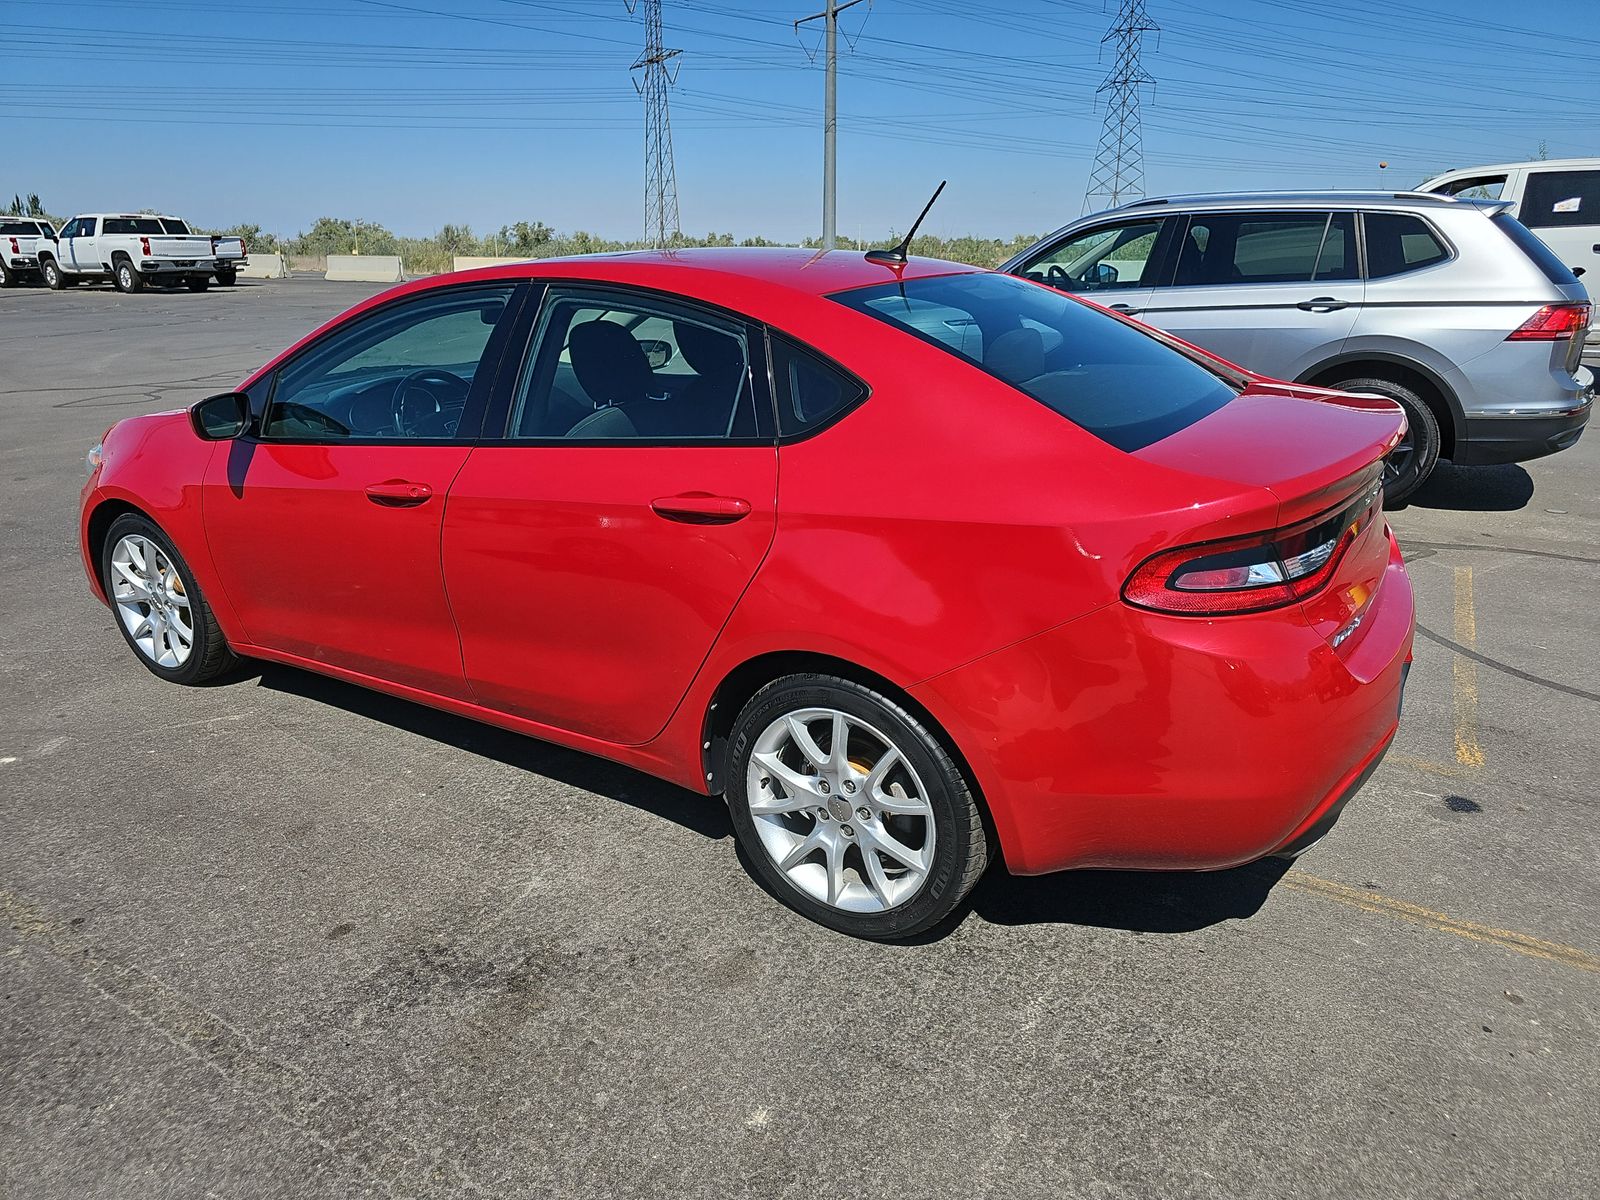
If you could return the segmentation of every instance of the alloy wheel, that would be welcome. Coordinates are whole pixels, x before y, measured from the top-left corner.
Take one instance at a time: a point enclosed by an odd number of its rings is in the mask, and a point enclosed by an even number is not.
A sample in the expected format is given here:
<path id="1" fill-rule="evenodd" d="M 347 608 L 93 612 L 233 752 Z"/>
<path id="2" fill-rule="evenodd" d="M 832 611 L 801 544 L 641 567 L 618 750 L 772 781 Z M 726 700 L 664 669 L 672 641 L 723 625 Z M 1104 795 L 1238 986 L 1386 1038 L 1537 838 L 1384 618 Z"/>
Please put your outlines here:
<path id="1" fill-rule="evenodd" d="M 195 637 L 194 623 L 187 586 L 169 557 L 158 543 L 144 536 L 129 533 L 118 540 L 111 554 L 111 597 L 119 617 L 138 651 L 156 665 L 171 670 L 182 667 L 192 653 Z"/>
<path id="2" fill-rule="evenodd" d="M 793 887 L 820 902 L 850 913 L 879 913 L 906 903 L 922 889 L 934 862 L 936 827 L 927 791 L 908 759 L 884 733 L 865 721 L 837 709 L 820 707 L 794 710 L 775 719 L 756 740 L 749 762 L 746 794 L 750 812 L 764 851 Z"/>

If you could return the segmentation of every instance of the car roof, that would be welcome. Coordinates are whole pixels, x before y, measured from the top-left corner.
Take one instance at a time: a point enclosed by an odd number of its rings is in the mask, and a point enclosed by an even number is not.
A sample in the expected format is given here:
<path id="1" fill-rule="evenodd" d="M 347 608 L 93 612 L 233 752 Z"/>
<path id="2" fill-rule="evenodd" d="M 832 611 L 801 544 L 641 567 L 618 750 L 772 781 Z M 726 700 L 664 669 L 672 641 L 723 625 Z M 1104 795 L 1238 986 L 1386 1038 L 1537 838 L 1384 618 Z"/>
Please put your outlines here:
<path id="1" fill-rule="evenodd" d="M 176 220 L 182 219 L 169 214 L 161 213 L 94 212 L 78 213 L 71 219 L 94 218 L 141 219 Z"/>
<path id="2" fill-rule="evenodd" d="M 1269 191 L 1226 193 L 1212 193 L 1151 197 L 1129 203 L 1108 211 L 1119 213 L 1147 209 L 1175 208 L 1194 209 L 1237 208 L 1306 208 L 1351 207 L 1387 209 L 1446 209 L 1472 206 L 1478 202 L 1424 192 L 1400 191 L 1331 191 Z"/>
<path id="3" fill-rule="evenodd" d="M 454 279 L 466 274 L 486 278 L 524 278 L 533 275 L 544 278 L 603 279 L 644 284 L 671 277 L 695 276 L 727 282 L 747 281 L 818 296 L 849 289 L 907 279 L 980 271 L 972 265 L 912 256 L 901 266 L 870 262 L 861 251 L 770 247 L 715 247 L 687 249 L 626 251 L 533 260 L 473 270 L 437 279 Z"/>
<path id="4" fill-rule="evenodd" d="M 1600 170 L 1600 158 L 1589 157 L 1585 158 L 1544 159 L 1453 168 L 1439 173 L 1432 178 L 1439 179 L 1449 176 L 1471 176 L 1500 173 L 1524 169 L 1579 169 Z"/>

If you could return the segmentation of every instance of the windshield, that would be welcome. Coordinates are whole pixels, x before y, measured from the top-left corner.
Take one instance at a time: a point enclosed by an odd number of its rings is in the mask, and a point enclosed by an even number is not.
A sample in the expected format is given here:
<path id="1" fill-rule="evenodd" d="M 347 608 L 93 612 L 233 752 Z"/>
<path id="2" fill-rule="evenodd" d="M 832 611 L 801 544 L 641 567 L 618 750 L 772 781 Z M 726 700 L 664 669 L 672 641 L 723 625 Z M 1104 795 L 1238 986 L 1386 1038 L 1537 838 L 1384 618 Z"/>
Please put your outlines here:
<path id="1" fill-rule="evenodd" d="M 927 278 L 836 293 L 829 298 L 882 321 L 969 362 L 1037 400 L 1080 427 L 1122 450 L 1138 450 L 1189 426 L 1226 405 L 1239 391 L 1216 373 L 1138 329 L 1052 289 L 1002 274 L 976 273 Z"/>
<path id="2" fill-rule="evenodd" d="M 160 221 L 164 232 L 171 235 L 188 235 L 191 231 L 184 221 L 178 219 L 164 218 Z"/>

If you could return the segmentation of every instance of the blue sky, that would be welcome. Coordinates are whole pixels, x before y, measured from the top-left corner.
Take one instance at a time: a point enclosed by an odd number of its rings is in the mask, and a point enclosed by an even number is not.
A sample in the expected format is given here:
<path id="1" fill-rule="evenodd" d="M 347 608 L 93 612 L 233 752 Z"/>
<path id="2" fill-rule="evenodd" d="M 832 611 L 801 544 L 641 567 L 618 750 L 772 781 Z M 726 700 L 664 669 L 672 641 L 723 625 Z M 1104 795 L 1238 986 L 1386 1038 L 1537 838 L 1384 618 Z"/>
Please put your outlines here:
<path id="1" fill-rule="evenodd" d="M 292 234 L 323 214 L 378 221 L 403 234 L 424 235 L 451 221 L 483 233 L 520 219 L 619 237 L 638 236 L 642 223 L 642 108 L 627 71 L 642 42 L 642 22 L 619 0 L 7 0 L 0 12 L 0 96 L 4 101 L 0 192 L 38 192 L 53 212 L 156 207 L 213 227 L 245 222 Z M 1144 144 L 1149 192 L 1268 187 L 1405 187 L 1449 167 L 1534 157 L 1542 140 L 1551 157 L 1600 154 L 1600 87 L 1576 6 L 1510 5 L 1497 0 L 1147 0 L 1162 33 L 1148 37 L 1144 63 L 1159 83 L 1144 99 Z M 942 234 L 1040 232 L 1078 215 L 1102 119 L 1094 93 L 1110 64 L 1099 49 L 1116 0 L 872 0 L 841 18 L 840 232 L 872 237 L 907 224 L 940 177 L 951 182 L 926 228 Z M 815 23 L 797 35 L 791 23 L 822 1 L 664 0 L 665 42 L 685 51 L 671 98 L 682 228 L 794 239 L 819 231 L 822 76 Z"/>

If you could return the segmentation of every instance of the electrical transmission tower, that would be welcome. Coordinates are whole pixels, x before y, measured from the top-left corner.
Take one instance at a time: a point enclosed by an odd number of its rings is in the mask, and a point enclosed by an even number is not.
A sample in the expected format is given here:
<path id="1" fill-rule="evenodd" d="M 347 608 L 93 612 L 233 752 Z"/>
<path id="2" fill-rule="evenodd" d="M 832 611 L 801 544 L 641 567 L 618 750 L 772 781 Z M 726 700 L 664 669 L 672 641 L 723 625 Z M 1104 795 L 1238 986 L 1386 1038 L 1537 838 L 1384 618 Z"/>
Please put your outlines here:
<path id="1" fill-rule="evenodd" d="M 643 72 L 633 78 L 636 89 L 645 102 L 644 238 L 647 244 L 657 247 L 669 245 L 679 233 L 679 210 L 668 101 L 668 89 L 676 80 L 678 63 L 668 63 L 682 52 L 676 49 L 665 49 L 662 40 L 662 0 L 642 0 L 645 26 L 645 48 L 630 70 Z M 641 0 L 625 0 L 628 11 L 633 13 Z"/>
<path id="2" fill-rule="evenodd" d="M 1105 121 L 1085 198 L 1085 210 L 1108 208 L 1145 195 L 1139 89 L 1156 81 L 1140 65 L 1141 36 L 1161 29 L 1146 12 L 1146 0 L 1119 0 L 1120 7 L 1116 21 L 1101 42 L 1115 42 L 1115 65 L 1097 90 L 1097 94 L 1107 94 Z"/>

